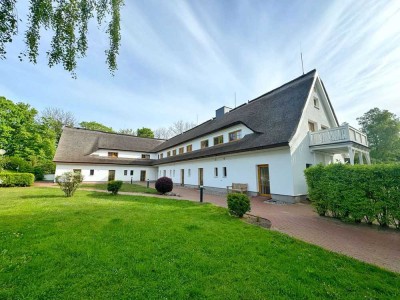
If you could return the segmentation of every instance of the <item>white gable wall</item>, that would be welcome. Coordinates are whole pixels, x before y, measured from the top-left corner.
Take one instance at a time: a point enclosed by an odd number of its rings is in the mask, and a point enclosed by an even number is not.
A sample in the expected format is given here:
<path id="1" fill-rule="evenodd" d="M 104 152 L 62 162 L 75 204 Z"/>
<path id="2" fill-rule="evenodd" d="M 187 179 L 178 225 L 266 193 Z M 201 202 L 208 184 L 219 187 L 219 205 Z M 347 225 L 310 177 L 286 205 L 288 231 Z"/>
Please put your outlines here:
<path id="1" fill-rule="evenodd" d="M 326 164 L 338 159 L 342 159 L 341 156 L 332 156 L 328 154 L 316 153 L 312 153 L 309 148 L 309 139 L 308 135 L 309 127 L 308 122 L 310 121 L 315 123 L 315 130 L 322 130 L 321 126 L 325 126 L 329 128 L 337 127 L 338 126 L 325 94 L 318 76 L 316 76 L 313 87 L 311 90 L 308 98 L 300 121 L 296 132 L 289 144 L 291 151 L 291 160 L 293 171 L 294 195 L 303 195 L 307 194 L 307 185 L 305 180 L 304 171 L 306 164 L 312 164 L 312 165 L 320 163 Z M 318 109 L 314 105 L 314 97 L 318 97 L 319 105 Z"/>
<path id="2" fill-rule="evenodd" d="M 270 185 L 272 194 L 287 195 L 293 195 L 293 178 L 290 159 L 290 152 L 288 147 L 283 148 L 278 148 L 248 152 L 239 154 L 220 156 L 210 158 L 193 160 L 168 164 L 158 165 L 158 177 L 164 176 L 164 170 L 167 177 L 171 177 L 174 183 L 181 183 L 181 169 L 184 169 L 185 178 L 184 181 L 185 185 L 191 185 L 196 186 L 199 184 L 198 169 L 203 167 L 203 174 L 204 186 L 220 188 L 225 189 L 233 183 L 244 183 L 248 184 L 248 190 L 252 192 L 258 192 L 258 172 L 257 165 L 269 164 Z M 223 167 L 227 167 L 227 176 L 223 178 Z M 218 177 L 214 176 L 215 168 L 218 168 Z"/>
<path id="3" fill-rule="evenodd" d="M 108 182 L 108 170 L 115 170 L 115 180 L 120 180 L 130 182 L 132 176 L 132 181 L 140 181 L 140 174 L 141 170 L 146 170 L 146 179 L 150 179 L 152 181 L 157 179 L 157 169 L 153 167 L 145 166 L 128 166 L 130 165 L 122 166 L 118 165 L 84 164 L 67 164 L 57 163 L 56 167 L 55 176 L 60 175 L 66 172 L 70 172 L 76 169 L 80 169 L 82 174 L 84 178 L 84 182 Z M 90 170 L 94 170 L 94 175 L 90 176 Z M 129 174 L 132 169 L 134 173 L 133 176 Z M 124 175 L 124 170 L 127 170 L 127 175 Z"/>

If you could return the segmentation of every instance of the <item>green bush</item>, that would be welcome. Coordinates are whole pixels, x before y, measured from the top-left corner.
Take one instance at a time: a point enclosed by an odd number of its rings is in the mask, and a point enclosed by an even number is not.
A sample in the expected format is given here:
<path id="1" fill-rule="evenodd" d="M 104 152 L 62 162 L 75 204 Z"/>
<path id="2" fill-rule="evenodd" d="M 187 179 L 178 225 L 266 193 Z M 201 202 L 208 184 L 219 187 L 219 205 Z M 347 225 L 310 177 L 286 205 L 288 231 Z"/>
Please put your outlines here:
<path id="1" fill-rule="evenodd" d="M 66 197 L 72 197 L 74 193 L 79 186 L 82 181 L 83 181 L 83 177 L 80 172 L 66 172 L 61 175 L 57 176 L 56 177 L 56 181 L 57 183 L 65 194 Z"/>
<path id="2" fill-rule="evenodd" d="M 35 178 L 36 181 L 39 181 L 44 179 L 44 171 L 42 167 L 40 166 L 35 166 L 33 170 L 33 171 Z"/>
<path id="3" fill-rule="evenodd" d="M 400 164 L 356 165 L 332 164 L 327 166 L 318 165 L 305 170 L 305 173 L 308 186 L 309 197 L 317 212 L 321 215 L 328 215 L 345 221 L 358 222 L 364 221 L 369 224 L 376 222 L 383 226 L 387 226 L 391 225 L 400 228 Z"/>
<path id="4" fill-rule="evenodd" d="M 3 187 L 14 187 L 18 186 L 23 187 L 32 185 L 34 181 L 34 175 L 29 173 L 0 172 L 0 186 Z"/>
<path id="5" fill-rule="evenodd" d="M 107 185 L 107 190 L 111 192 L 113 195 L 117 195 L 123 183 L 122 181 L 117 180 L 115 181 L 109 181 Z"/>
<path id="6" fill-rule="evenodd" d="M 228 209 L 231 214 L 236 216 L 241 217 L 247 212 L 250 211 L 250 201 L 248 196 L 244 194 L 236 193 L 232 193 L 227 195 L 227 199 Z"/>
<path id="7" fill-rule="evenodd" d="M 33 169 L 32 164 L 24 159 L 19 157 L 14 156 L 12 157 L 7 157 L 5 158 L 4 169 L 7 170 L 17 171 L 23 173 L 33 173 Z"/>

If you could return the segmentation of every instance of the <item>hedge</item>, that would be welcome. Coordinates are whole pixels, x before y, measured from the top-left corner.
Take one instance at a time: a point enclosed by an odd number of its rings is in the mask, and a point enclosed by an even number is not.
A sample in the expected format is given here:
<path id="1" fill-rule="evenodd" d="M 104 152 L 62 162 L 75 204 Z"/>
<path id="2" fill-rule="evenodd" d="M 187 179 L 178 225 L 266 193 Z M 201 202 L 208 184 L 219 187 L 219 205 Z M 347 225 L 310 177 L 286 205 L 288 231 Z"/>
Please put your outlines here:
<path id="1" fill-rule="evenodd" d="M 27 186 L 31 186 L 33 184 L 34 180 L 34 175 L 30 173 L 19 173 L 7 172 L 4 172 L 0 173 L 0 186 L 3 187 Z"/>
<path id="2" fill-rule="evenodd" d="M 359 223 L 363 221 L 369 224 L 376 222 L 381 226 L 387 226 L 391 225 L 400 230 L 400 164 L 356 165 L 331 164 L 327 166 L 319 165 L 311 167 L 305 170 L 305 174 L 308 186 L 309 198 L 319 214 L 322 216 L 331 216 L 346 221 L 350 221 Z"/>

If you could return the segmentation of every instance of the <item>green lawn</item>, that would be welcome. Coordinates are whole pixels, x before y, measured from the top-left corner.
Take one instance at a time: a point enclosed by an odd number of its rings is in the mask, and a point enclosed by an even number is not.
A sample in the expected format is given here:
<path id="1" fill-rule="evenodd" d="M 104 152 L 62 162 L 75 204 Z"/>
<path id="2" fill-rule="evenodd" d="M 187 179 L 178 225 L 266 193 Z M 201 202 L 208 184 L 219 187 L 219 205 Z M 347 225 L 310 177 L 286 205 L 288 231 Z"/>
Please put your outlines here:
<path id="1" fill-rule="evenodd" d="M 0 188 L 0 299 L 245 299 L 400 299 L 400 276 L 337 254 L 332 253 L 273 231 L 263 229 L 229 216 L 225 208 L 186 201 L 134 196 L 114 196 L 102 193 L 79 191 L 74 198 L 65 198 L 59 189 L 37 188 Z"/>
<path id="2" fill-rule="evenodd" d="M 121 188 L 120 191 L 123 192 L 133 192 L 142 193 L 155 194 L 159 194 L 156 189 L 152 188 L 147 188 L 146 186 L 138 185 L 140 184 L 135 184 L 123 183 Z M 107 190 L 107 183 L 96 183 L 92 184 L 83 184 L 79 187 L 86 188 L 90 188 L 102 190 Z"/>

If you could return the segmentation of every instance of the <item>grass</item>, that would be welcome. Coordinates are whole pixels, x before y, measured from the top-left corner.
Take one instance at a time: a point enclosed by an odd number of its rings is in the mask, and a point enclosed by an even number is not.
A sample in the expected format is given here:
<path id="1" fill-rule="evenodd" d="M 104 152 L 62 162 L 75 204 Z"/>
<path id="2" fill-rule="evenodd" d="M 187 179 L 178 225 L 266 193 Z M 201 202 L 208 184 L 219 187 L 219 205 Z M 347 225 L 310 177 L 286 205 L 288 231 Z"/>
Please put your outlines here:
<path id="1" fill-rule="evenodd" d="M 146 188 L 148 187 L 142 185 L 136 184 L 123 183 L 120 190 L 122 192 L 135 192 L 140 193 L 155 194 L 159 194 L 156 189 L 152 188 Z M 96 183 L 92 184 L 83 184 L 79 187 L 86 188 L 91 188 L 101 190 L 107 190 L 107 183 Z"/>
<path id="2" fill-rule="evenodd" d="M 65 198 L 59 189 L 36 188 L 0 188 L 0 299 L 225 299 L 395 299 L 400 297 L 400 275 L 330 252 L 279 233 L 247 224 L 236 218 L 230 217 L 224 208 L 186 201 L 134 196 L 114 196 L 107 194 L 79 190 L 73 198 Z"/>

